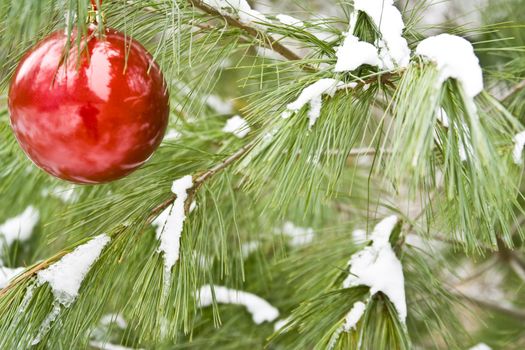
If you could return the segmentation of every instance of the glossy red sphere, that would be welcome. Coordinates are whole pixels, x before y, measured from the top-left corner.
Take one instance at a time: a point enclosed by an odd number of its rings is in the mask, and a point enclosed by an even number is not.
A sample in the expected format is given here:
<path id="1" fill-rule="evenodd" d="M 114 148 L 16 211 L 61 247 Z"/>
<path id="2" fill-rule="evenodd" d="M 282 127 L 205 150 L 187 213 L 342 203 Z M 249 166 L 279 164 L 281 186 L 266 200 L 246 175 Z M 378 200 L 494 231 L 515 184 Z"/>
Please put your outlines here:
<path id="1" fill-rule="evenodd" d="M 168 95 L 163 75 L 149 53 L 137 42 L 114 30 L 107 30 L 105 36 L 97 37 L 91 28 L 89 38 L 84 40 L 79 48 L 74 38 L 68 39 L 64 32 L 56 32 L 41 42 L 22 59 L 11 81 L 8 101 L 12 127 L 21 147 L 35 164 L 54 176 L 76 183 L 102 183 L 124 177 L 142 165 L 152 154 L 162 141 L 168 122 L 169 106 Z M 70 39 L 69 55 L 65 55 L 65 48 Z"/>

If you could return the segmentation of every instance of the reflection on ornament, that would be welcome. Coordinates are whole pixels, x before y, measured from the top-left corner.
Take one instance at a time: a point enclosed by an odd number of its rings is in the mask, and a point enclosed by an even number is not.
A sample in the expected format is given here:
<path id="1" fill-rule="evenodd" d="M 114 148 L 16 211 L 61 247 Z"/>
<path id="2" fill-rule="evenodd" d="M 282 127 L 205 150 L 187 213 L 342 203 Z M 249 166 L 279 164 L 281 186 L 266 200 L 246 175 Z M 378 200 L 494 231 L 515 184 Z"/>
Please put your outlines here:
<path id="1" fill-rule="evenodd" d="M 117 31 L 108 29 L 102 37 L 98 37 L 94 27 L 90 27 L 87 38 L 82 38 L 80 46 L 76 42 L 75 33 L 69 40 L 63 31 L 54 33 L 41 42 L 22 59 L 12 79 L 9 94 L 9 108 L 13 130 L 23 150 L 34 163 L 47 172 L 62 179 L 78 183 L 103 183 L 124 177 L 142 165 L 152 154 L 162 141 L 168 122 L 169 107 L 167 87 L 160 69 L 151 56 L 139 43 Z M 67 43 L 69 52 L 65 55 Z"/>

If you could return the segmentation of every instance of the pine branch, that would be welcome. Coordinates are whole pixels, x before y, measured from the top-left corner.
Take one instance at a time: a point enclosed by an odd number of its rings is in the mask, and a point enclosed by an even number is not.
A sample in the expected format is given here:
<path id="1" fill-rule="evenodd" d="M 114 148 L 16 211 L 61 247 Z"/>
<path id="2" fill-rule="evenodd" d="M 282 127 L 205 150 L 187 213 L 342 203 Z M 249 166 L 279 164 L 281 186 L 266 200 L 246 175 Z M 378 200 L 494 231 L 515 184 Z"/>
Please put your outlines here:
<path id="1" fill-rule="evenodd" d="M 505 305 L 500 304 L 495 302 L 483 299 L 475 296 L 469 295 L 452 290 L 451 289 L 451 294 L 455 296 L 473 303 L 486 308 L 490 309 L 494 311 L 499 312 L 512 317 L 520 321 L 525 321 L 525 310 L 520 309 Z"/>
<path id="2" fill-rule="evenodd" d="M 520 91 L 525 88 L 525 80 L 523 80 L 517 84 L 513 87 L 512 87 L 510 91 L 499 100 L 502 101 L 502 102 L 507 100 L 516 94 Z"/>
<path id="3" fill-rule="evenodd" d="M 195 178 L 193 187 L 188 190 L 188 198 L 185 205 L 185 210 L 189 212 L 189 207 L 197 191 L 205 182 L 231 165 L 241 158 L 251 150 L 255 144 L 255 141 L 253 140 L 242 147 L 235 152 L 233 154 Z M 150 216 L 147 221 L 150 222 L 163 210 L 171 205 L 176 199 L 176 195 L 174 195 L 153 209 Z"/>
<path id="4" fill-rule="evenodd" d="M 265 46 L 291 61 L 299 61 L 303 59 L 288 48 L 279 41 L 269 34 L 265 32 L 246 25 L 240 22 L 240 21 L 233 17 L 223 13 L 212 7 L 205 4 L 199 0 L 187 0 L 191 5 L 210 15 L 223 18 L 225 22 L 232 26 L 236 27 L 242 30 L 252 37 L 257 39 L 262 38 L 262 41 Z M 302 63 L 301 68 L 308 72 L 315 72 L 318 70 L 308 65 Z"/>

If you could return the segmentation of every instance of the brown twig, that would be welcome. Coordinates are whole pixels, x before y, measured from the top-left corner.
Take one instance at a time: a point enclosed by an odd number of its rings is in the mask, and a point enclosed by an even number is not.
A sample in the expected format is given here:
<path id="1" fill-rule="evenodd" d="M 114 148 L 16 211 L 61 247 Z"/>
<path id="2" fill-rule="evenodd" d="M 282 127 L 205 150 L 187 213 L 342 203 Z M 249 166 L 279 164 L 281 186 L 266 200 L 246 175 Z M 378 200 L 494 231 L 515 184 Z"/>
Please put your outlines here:
<path id="1" fill-rule="evenodd" d="M 501 98 L 501 101 L 505 101 L 516 94 L 517 93 L 522 90 L 525 89 L 525 79 L 524 79 L 513 87 L 506 95 Z"/>
<path id="2" fill-rule="evenodd" d="M 196 8 L 212 16 L 220 17 L 228 24 L 242 30 L 252 37 L 261 39 L 264 46 L 272 50 L 291 61 L 299 61 L 303 59 L 271 35 L 263 31 L 244 24 L 237 19 L 233 17 L 223 13 L 216 9 L 203 3 L 201 0 L 188 0 L 189 3 Z M 300 66 L 306 71 L 313 72 L 318 70 L 309 65 L 304 64 Z"/>
<path id="3" fill-rule="evenodd" d="M 256 140 L 252 140 L 252 141 L 243 146 L 234 153 L 219 163 L 202 173 L 194 177 L 193 181 L 193 185 L 188 191 L 188 197 L 185 204 L 186 211 L 189 211 L 189 208 L 197 191 L 206 181 L 232 164 L 241 158 L 250 150 L 254 147 Z M 176 200 L 176 195 L 172 195 L 171 197 L 153 209 L 148 217 L 147 222 L 153 221 L 160 212 L 170 206 Z"/>

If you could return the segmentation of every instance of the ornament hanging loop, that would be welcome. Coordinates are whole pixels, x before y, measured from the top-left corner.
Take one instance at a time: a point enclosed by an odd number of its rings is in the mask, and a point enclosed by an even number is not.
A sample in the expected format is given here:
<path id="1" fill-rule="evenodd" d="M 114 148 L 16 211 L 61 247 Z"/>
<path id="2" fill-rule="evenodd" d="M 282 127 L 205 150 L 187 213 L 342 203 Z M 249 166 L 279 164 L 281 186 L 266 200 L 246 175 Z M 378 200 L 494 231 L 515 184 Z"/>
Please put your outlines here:
<path id="1" fill-rule="evenodd" d="M 87 23 L 94 24 L 102 23 L 105 24 L 105 17 L 103 12 L 99 10 L 99 6 L 103 5 L 102 4 L 102 0 L 90 0 L 91 3 L 87 18 Z"/>

